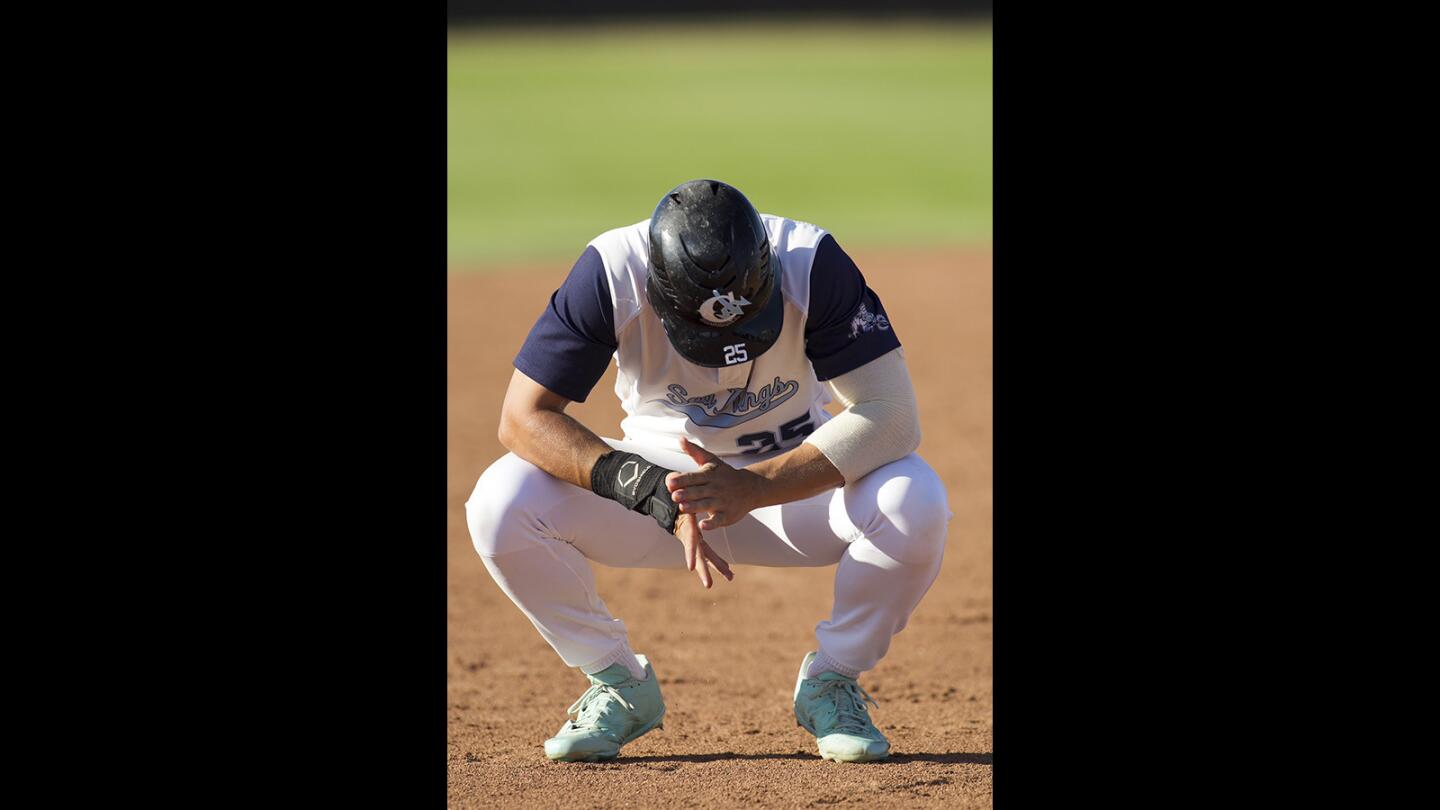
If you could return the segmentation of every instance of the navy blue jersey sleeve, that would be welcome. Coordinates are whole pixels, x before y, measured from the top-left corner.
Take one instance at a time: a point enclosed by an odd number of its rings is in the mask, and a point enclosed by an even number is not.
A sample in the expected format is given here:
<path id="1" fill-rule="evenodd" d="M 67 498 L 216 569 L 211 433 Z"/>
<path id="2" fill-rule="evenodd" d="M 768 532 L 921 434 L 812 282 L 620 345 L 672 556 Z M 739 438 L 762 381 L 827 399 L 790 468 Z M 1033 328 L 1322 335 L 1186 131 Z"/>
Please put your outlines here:
<path id="1" fill-rule="evenodd" d="M 514 361 L 515 368 L 547 389 L 572 401 L 583 402 L 605 372 L 618 345 L 614 328 L 614 317 L 608 278 L 600 255 L 594 247 L 587 247 L 532 328 Z"/>
<path id="2" fill-rule="evenodd" d="M 900 346 L 899 342 L 879 298 L 867 285 L 859 269 L 828 233 L 818 244 L 810 275 L 810 303 L 805 332 L 806 352 L 819 380 L 824 381 L 854 370 Z"/>

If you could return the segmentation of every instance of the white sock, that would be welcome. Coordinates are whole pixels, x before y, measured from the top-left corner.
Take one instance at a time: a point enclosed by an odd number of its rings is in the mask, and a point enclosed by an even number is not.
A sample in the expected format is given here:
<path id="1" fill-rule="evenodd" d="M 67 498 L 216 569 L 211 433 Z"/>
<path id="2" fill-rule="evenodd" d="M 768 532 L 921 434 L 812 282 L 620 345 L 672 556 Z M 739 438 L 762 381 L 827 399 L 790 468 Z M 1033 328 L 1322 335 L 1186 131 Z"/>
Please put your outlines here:
<path id="1" fill-rule="evenodd" d="M 590 675 L 600 672 L 617 663 L 623 664 L 633 677 L 639 680 L 645 680 L 648 676 L 625 639 L 607 655 L 590 664 L 580 667 L 583 673 Z"/>
<path id="2" fill-rule="evenodd" d="M 832 671 L 853 679 L 858 678 L 859 670 L 847 666 L 829 657 L 822 648 L 811 662 L 806 675 L 807 680 L 815 678 L 825 671 Z"/>

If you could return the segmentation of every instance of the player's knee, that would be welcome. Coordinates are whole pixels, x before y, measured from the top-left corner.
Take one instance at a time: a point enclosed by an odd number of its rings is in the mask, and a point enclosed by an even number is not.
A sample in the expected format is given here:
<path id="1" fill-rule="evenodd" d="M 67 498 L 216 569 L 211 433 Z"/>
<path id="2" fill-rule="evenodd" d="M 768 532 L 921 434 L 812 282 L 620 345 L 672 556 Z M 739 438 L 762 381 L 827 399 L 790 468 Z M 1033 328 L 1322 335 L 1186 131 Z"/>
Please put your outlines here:
<path id="1" fill-rule="evenodd" d="M 939 478 L 927 465 L 920 464 L 885 482 L 878 490 L 877 503 L 881 519 L 889 526 L 882 539 L 877 539 L 876 544 L 890 556 L 905 564 L 925 564 L 937 559 L 943 552 L 950 515 L 946 490 Z"/>
<path id="2" fill-rule="evenodd" d="M 481 556 L 492 557 L 510 549 L 514 545 L 516 530 L 531 522 L 527 519 L 529 496 L 528 480 L 536 474 L 545 475 L 540 470 L 512 453 L 500 458 L 481 475 L 470 497 L 465 504 L 467 524 L 475 549 Z"/>

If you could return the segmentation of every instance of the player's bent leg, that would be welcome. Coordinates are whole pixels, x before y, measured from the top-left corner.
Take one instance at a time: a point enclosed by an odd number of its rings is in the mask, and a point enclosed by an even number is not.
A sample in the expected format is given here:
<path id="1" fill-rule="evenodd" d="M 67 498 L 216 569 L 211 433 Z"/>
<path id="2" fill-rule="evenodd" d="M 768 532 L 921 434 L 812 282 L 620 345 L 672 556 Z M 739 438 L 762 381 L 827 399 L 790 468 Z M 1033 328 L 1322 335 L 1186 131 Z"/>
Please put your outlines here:
<path id="1" fill-rule="evenodd" d="M 948 523 L 951 518 L 946 489 L 936 473 L 922 458 L 915 453 L 883 466 L 840 491 L 848 526 L 853 526 L 856 539 L 865 538 L 886 555 L 905 565 L 923 565 L 942 557 Z"/>
<path id="2" fill-rule="evenodd" d="M 943 485 L 925 462 L 913 454 L 877 470 L 845 488 L 822 493 L 811 498 L 756 509 L 736 524 L 707 533 L 705 538 L 733 564 L 785 567 L 818 567 L 838 564 L 856 540 L 866 538 L 885 547 L 887 555 L 908 563 L 922 563 L 937 556 L 943 548 L 948 513 Z"/>
<path id="3" fill-rule="evenodd" d="M 902 630 L 912 612 L 935 579 L 942 562 L 948 522 L 952 516 L 943 482 L 918 455 L 913 454 L 880 468 L 837 493 L 844 509 L 831 512 L 838 531 L 851 531 L 853 539 L 837 567 L 834 592 L 835 602 L 831 618 L 817 626 L 821 665 L 851 676 L 873 668 L 888 650 L 891 638 Z"/>
<path id="4" fill-rule="evenodd" d="M 570 709 L 573 715 L 545 745 L 546 755 L 552 760 L 585 761 L 613 758 L 624 744 L 660 725 L 665 711 L 658 684 L 647 661 L 630 650 L 625 625 L 613 616 L 600 598 L 589 562 L 573 540 L 581 536 L 607 551 L 610 558 L 628 562 L 642 562 L 657 555 L 654 536 L 635 532 L 624 507 L 554 478 L 510 453 L 485 470 L 466 505 L 467 522 L 475 549 L 499 587 L 510 598 L 567 665 L 581 669 L 590 679 L 590 687 Z M 662 534 L 650 518 L 644 518 L 656 532 Z M 611 507 L 624 514 L 607 515 Z"/>
<path id="5" fill-rule="evenodd" d="M 879 663 L 938 574 L 943 557 L 947 524 L 951 517 L 944 485 L 926 462 L 913 454 L 884 466 L 836 493 L 832 518 L 835 532 L 853 538 L 836 570 L 832 617 L 815 628 L 819 650 L 806 656 L 798 673 L 793 705 L 797 722 L 815 735 L 821 756 L 839 761 L 869 761 L 889 756 L 889 742 L 870 720 L 867 705 L 874 703 L 858 684 L 858 676 Z"/>
<path id="6" fill-rule="evenodd" d="M 828 567 L 836 564 L 847 550 L 850 538 L 847 534 L 837 534 L 832 530 L 830 517 L 832 493 L 827 492 L 803 500 L 755 509 L 735 524 L 707 533 L 706 538 L 731 564 L 752 565 L 771 567 Z"/>
<path id="7" fill-rule="evenodd" d="M 633 673 L 640 669 L 620 646 L 626 637 L 624 625 L 612 616 L 598 595 L 589 560 L 612 566 L 684 567 L 683 550 L 649 518 L 624 509 L 621 505 L 557 479 L 513 454 L 507 454 L 484 471 L 465 507 L 473 545 L 497 583 L 565 661 L 590 675 L 619 660 L 629 660 Z"/>
<path id="8" fill-rule="evenodd" d="M 598 594 L 592 570 L 586 558 L 571 545 L 556 537 L 547 525 L 547 518 L 584 506 L 576 496 L 593 495 L 554 478 L 510 453 L 485 470 L 466 505 L 467 521 L 474 547 L 499 587 L 526 616 L 567 665 L 596 672 L 626 657 L 626 632 L 623 623 L 612 616 Z"/>

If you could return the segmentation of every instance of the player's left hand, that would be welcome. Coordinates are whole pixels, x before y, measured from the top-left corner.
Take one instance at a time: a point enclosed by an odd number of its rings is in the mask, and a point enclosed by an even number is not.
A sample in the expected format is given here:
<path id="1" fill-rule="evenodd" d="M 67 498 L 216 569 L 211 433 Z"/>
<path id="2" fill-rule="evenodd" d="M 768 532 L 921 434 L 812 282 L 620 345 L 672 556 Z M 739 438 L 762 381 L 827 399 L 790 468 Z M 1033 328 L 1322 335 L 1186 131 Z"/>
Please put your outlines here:
<path id="1" fill-rule="evenodd" d="M 696 515 L 708 513 L 698 524 L 699 528 L 706 531 L 732 525 L 740 520 L 760 503 L 760 495 L 764 480 L 760 476 L 732 467 L 713 454 L 681 437 L 681 449 L 701 467 L 698 471 L 686 473 L 669 473 L 665 483 L 681 513 Z"/>

